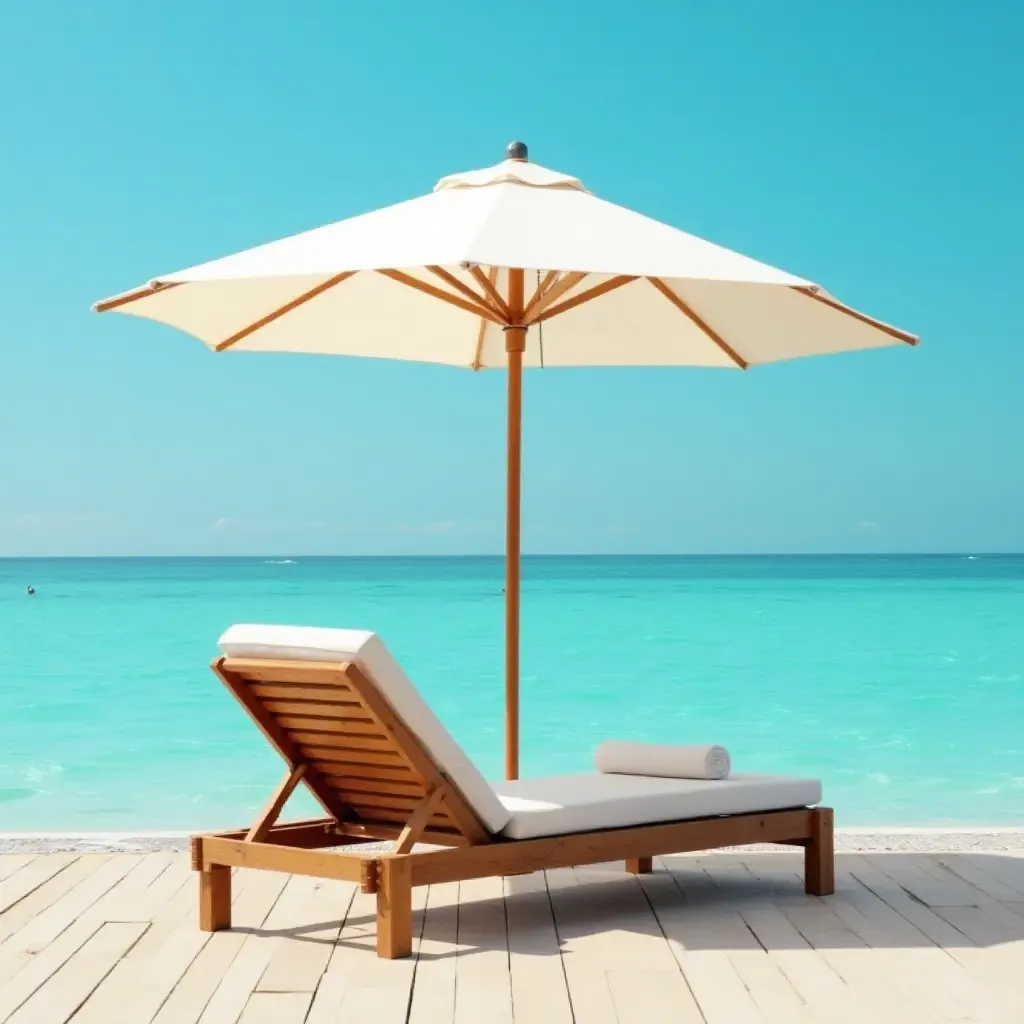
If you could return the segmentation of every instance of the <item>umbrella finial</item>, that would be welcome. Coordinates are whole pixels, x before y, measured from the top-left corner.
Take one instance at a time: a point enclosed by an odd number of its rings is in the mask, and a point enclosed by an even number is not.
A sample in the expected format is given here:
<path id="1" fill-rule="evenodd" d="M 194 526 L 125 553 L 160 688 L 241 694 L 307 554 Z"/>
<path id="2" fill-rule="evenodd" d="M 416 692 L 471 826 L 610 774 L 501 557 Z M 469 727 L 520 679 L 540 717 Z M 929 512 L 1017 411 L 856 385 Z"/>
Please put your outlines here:
<path id="1" fill-rule="evenodd" d="M 523 141 L 512 141 L 506 148 L 506 159 L 525 162 L 528 161 L 528 147 Z"/>

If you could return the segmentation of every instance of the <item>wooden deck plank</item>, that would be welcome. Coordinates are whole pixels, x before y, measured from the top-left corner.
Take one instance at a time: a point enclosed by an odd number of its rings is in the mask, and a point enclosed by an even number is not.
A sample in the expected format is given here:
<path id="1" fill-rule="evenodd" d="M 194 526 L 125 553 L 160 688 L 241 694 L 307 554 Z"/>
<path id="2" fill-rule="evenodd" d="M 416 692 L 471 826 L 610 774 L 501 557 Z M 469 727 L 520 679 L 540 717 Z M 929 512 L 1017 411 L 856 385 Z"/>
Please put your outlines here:
<path id="1" fill-rule="evenodd" d="M 736 908 L 731 913 L 722 914 L 723 924 L 701 933 L 703 939 L 714 935 L 719 944 L 727 948 L 730 961 L 749 992 L 754 1003 L 768 1024 L 807 1024 L 815 1019 L 814 1014 L 787 976 L 763 946 L 738 910 L 740 903 L 750 906 L 772 902 L 774 886 L 763 878 L 755 879 L 756 892 L 746 892 L 753 875 L 738 856 L 701 858 L 699 863 L 704 872 L 719 889 L 727 888 L 730 894 L 730 905 Z M 802 853 L 781 855 L 787 868 L 798 864 L 802 869 Z M 801 878 L 800 899 L 808 898 L 803 892 Z M 737 886 L 742 887 L 743 892 L 736 892 Z"/>
<path id="2" fill-rule="evenodd" d="M 559 942 L 543 871 L 527 875 L 513 876 L 503 879 L 508 942 L 511 995 L 514 1019 L 521 1024 L 573 1024 L 573 1015 L 567 992 Z"/>
<path id="3" fill-rule="evenodd" d="M 1018 938 L 1024 936 L 1024 918 L 1017 914 L 1010 902 L 1004 902 L 946 867 L 941 863 L 938 857 L 921 855 L 909 855 L 907 860 L 911 866 L 940 888 L 950 886 L 959 892 L 962 886 L 964 890 L 963 903 L 958 905 L 977 907 L 995 919 L 1005 924 L 1008 930 L 1016 933 Z M 987 882 L 988 887 L 992 889 L 993 883 Z"/>
<path id="4" fill-rule="evenodd" d="M 689 991 L 678 971 L 674 973 L 663 970 L 646 970 L 635 967 L 627 970 L 608 969 L 607 974 L 607 983 L 619 1024 L 675 1024 L 679 1022 L 712 1020 L 701 1015 L 690 995 L 681 1002 L 681 993 Z"/>
<path id="5" fill-rule="evenodd" d="M 305 1021 L 312 997 L 311 992 L 256 992 L 250 998 L 240 1019 L 238 1024 L 301 1024 Z"/>
<path id="6" fill-rule="evenodd" d="M 1020 1004 L 1020 978 L 1024 963 L 1024 953 L 1012 943 L 1002 945 L 985 926 L 983 913 L 974 908 L 959 908 L 959 912 L 973 915 L 973 922 L 961 919 L 958 926 L 911 897 L 882 867 L 888 863 L 886 857 L 848 857 L 850 872 L 867 888 L 895 912 L 910 922 L 944 950 L 952 958 L 963 965 L 974 984 L 982 989 L 994 1003 L 1011 1009 L 1007 1014 L 997 1015 L 996 1019 L 1012 1021 Z M 955 917 L 958 910 L 946 911 Z"/>
<path id="7" fill-rule="evenodd" d="M 580 904 L 576 935 L 565 932 L 567 980 L 571 969 L 577 981 L 603 970 L 605 984 L 596 988 L 601 1001 L 606 987 L 617 1020 L 622 1024 L 647 1024 L 659 1021 L 700 1022 L 706 1019 L 698 1006 L 641 884 L 643 877 L 625 873 L 623 862 L 615 862 L 576 868 L 577 890 L 564 890 L 553 898 L 565 904 Z M 590 933 L 589 938 L 580 933 L 584 930 Z"/>
<path id="8" fill-rule="evenodd" d="M 92 937 L 37 991 L 7 1020 L 12 1024 L 59 1024 L 69 1019 L 76 1010 L 145 931 L 146 925 L 138 923 L 102 923 Z"/>
<path id="9" fill-rule="evenodd" d="M 71 958 L 102 927 L 102 922 L 79 920 L 68 927 L 53 941 L 35 955 L 25 953 L 18 970 L 5 977 L 0 984 L 0 1022 L 7 1020 Z"/>
<path id="10" fill-rule="evenodd" d="M 353 977 L 343 972 L 336 971 L 325 974 L 305 1024 L 403 1024 L 407 1019 L 412 972 L 409 972 L 409 984 L 384 985 L 380 984 L 355 984 Z"/>
<path id="11" fill-rule="evenodd" d="M 869 947 L 829 906 L 821 905 L 800 907 L 788 906 L 783 911 L 792 924 L 818 953 L 873 1011 L 875 1020 L 903 1024 L 936 1024 L 941 1021 L 952 1020 L 945 1007 L 923 990 L 916 988 L 893 958 L 873 956 Z"/>
<path id="12" fill-rule="evenodd" d="M 662 870 L 640 879 L 675 956 L 699 1006 L 708 1021 L 733 1020 L 737 1022 L 760 1021 L 761 1015 L 730 954 L 755 951 L 765 956 L 763 949 L 738 914 L 732 911 L 733 900 L 704 906 L 685 897 L 682 889 L 667 870 Z"/>
<path id="13" fill-rule="evenodd" d="M 998 872 L 982 862 L 963 854 L 940 856 L 935 859 L 937 864 L 990 897 L 1008 905 L 1015 901 L 1024 900 L 1024 895 L 1001 877 Z"/>
<path id="14" fill-rule="evenodd" d="M 931 865 L 926 859 L 902 854 L 889 857 L 874 855 L 866 858 L 869 864 L 882 872 L 901 890 L 932 911 L 980 947 L 1007 947 L 1002 952 L 1014 957 L 1021 951 L 1010 947 L 1024 939 L 1024 919 L 1004 905 L 964 882 L 955 879 L 950 883 L 953 896 L 944 895 L 940 886 L 952 873 Z M 1008 958 L 1001 954 L 987 957 L 985 963 L 995 964 Z M 926 903 L 919 894 L 926 894 L 935 903 Z"/>
<path id="15" fill-rule="evenodd" d="M 69 891 L 91 872 L 103 859 L 76 858 L 73 863 L 69 863 L 65 868 L 28 894 L 0 916 L 0 954 L 6 941 L 16 934 L 23 926 Z"/>
<path id="16" fill-rule="evenodd" d="M 431 885 L 427 892 L 422 929 L 408 1019 L 409 1024 L 452 1024 L 455 1014 L 456 958 L 458 935 L 458 904 L 459 882 Z"/>
<path id="17" fill-rule="evenodd" d="M 1020 895 L 1013 896 L 1014 901 L 1024 900 L 1024 853 L 1009 851 L 997 853 L 979 853 L 967 855 L 960 855 L 955 859 L 969 863 L 977 869 L 998 879 Z"/>
<path id="18" fill-rule="evenodd" d="M 872 892 L 854 879 L 855 886 L 840 885 L 839 894 L 825 899 L 829 907 L 885 961 L 892 964 L 911 989 L 920 992 L 922 1007 L 937 1003 L 942 1009 L 936 1012 L 935 1020 L 943 1019 L 943 1013 L 951 1020 L 998 1021 L 1008 1019 L 1009 1005 L 1002 1005 L 987 986 L 978 983 L 961 963 L 889 907 Z"/>
<path id="19" fill-rule="evenodd" d="M 195 881 L 188 855 L 183 853 L 175 856 L 164 872 L 152 882 L 146 891 L 146 900 L 159 906 L 164 906 L 164 897 L 174 895 L 187 881 Z"/>
<path id="20" fill-rule="evenodd" d="M 290 940 L 279 944 L 257 986 L 257 992 L 301 992 L 314 993 L 332 955 L 334 946 L 358 886 L 349 882 L 321 880 L 298 913 L 296 928 Z"/>
<path id="21" fill-rule="evenodd" d="M 664 970 L 679 975 L 679 968 L 636 875 L 626 873 L 622 863 L 595 865 L 576 869 L 577 889 L 555 890 L 552 894 L 553 903 L 561 903 L 562 911 L 559 932 L 564 948 L 600 958 L 608 969 Z"/>
<path id="22" fill-rule="evenodd" d="M 927 869 L 927 860 L 917 858 L 909 854 L 881 855 L 872 859 L 876 864 L 884 861 L 886 870 L 911 896 L 927 906 L 934 908 L 978 906 L 978 898 L 985 895 L 951 872 L 943 870 L 944 877 L 937 877 Z"/>
<path id="23" fill-rule="evenodd" d="M 126 859 L 111 858 L 97 863 L 96 870 L 88 873 L 66 892 L 34 916 L 0 946 L 0 984 L 11 978 L 60 935 L 68 927 L 79 923 L 85 912 L 126 874 L 139 861 Z M 102 923 L 102 919 L 94 919 L 97 926 Z"/>
<path id="24" fill-rule="evenodd" d="M 0 883 L 0 923 L 3 919 L 3 915 L 28 895 L 43 885 L 78 859 L 76 854 L 53 854 L 45 857 L 35 859 L 18 871 L 14 872 Z"/>
<path id="25" fill-rule="evenodd" d="M 935 943 L 959 959 L 957 950 L 967 947 L 977 947 L 974 942 L 930 908 L 913 898 L 885 871 L 868 856 L 846 857 L 848 872 L 866 888 Z"/>
<path id="26" fill-rule="evenodd" d="M 44 909 L 34 914 L 31 921 L 25 925 L 0 948 L 6 950 L 16 943 L 26 950 L 40 948 L 55 937 L 68 925 L 86 912 L 140 862 L 141 855 L 121 855 L 116 857 L 97 858 L 93 869 Z"/>
<path id="27" fill-rule="evenodd" d="M 106 899 L 105 895 L 37 954 L 25 953 L 26 964 L 4 987 L 0 996 L 0 1020 L 19 1005 L 93 935 L 106 920 L 104 915 L 93 913 Z M 120 992 L 97 1017 L 89 1010 L 98 993 L 106 990 L 114 978 L 124 974 L 134 979 L 139 963 L 144 964 L 153 951 L 146 946 L 160 926 L 158 922 L 149 926 L 126 958 L 121 959 L 76 1016 L 76 1024 L 87 1024 L 91 1018 L 108 1024 L 115 1019 L 114 1011 L 121 1006 Z M 140 864 L 115 885 L 111 893 L 134 877 L 134 884 L 139 885 L 143 875 L 152 876 L 156 867 L 149 865 L 141 875 Z"/>
<path id="28" fill-rule="evenodd" d="M 393 960 L 378 959 L 376 955 L 375 896 L 356 892 L 327 969 L 314 997 L 307 1024 L 365 1024 L 406 1024 L 417 965 L 418 948 L 424 917 L 423 912 L 428 893 L 426 888 L 413 889 L 413 947 L 411 957 Z"/>
<path id="29" fill-rule="evenodd" d="M 36 859 L 36 855 L 30 854 L 0 854 L 0 881 L 3 881 Z"/>
<path id="30" fill-rule="evenodd" d="M 233 880 L 233 891 L 236 895 L 232 905 L 234 929 L 212 934 L 202 949 L 178 980 L 154 1018 L 154 1024 L 192 1024 L 199 1020 L 225 973 L 246 940 L 251 929 L 261 927 L 288 880 L 288 876 L 273 872 L 257 872 L 238 869 Z M 193 928 L 195 924 L 191 916 L 179 926 Z M 193 902 L 195 883 L 193 879 Z"/>
<path id="31" fill-rule="evenodd" d="M 201 1024 L 234 1024 L 241 1015 L 282 938 L 282 930 L 295 926 L 297 910 L 304 905 L 317 880 L 303 876 L 290 876 L 261 927 L 247 935 L 240 949 L 230 963 L 200 1018 Z"/>
<path id="32" fill-rule="evenodd" d="M 1024 858 L 1000 855 L 839 855 L 835 895 L 819 899 L 803 894 L 801 855 L 781 852 L 663 857 L 651 875 L 628 876 L 620 863 L 416 888 L 412 958 L 384 961 L 375 955 L 375 900 L 349 884 L 239 868 L 233 883 L 233 930 L 209 934 L 197 930 L 195 880 L 184 855 L 88 855 L 64 860 L 58 871 L 38 867 L 49 855 L 22 860 L 0 884 L 32 871 L 36 882 L 0 918 L 0 1024 L 73 1020 L 73 1024 L 289 1024 L 448 1024 L 461 1021 L 611 1024 L 872 1022 L 1014 1024 L 1022 1019 L 1021 980 L 1024 968 L 1024 901 L 1015 886 L 1024 879 Z"/>
<path id="33" fill-rule="evenodd" d="M 657 972 L 669 972 L 680 982 L 679 971 L 650 911 L 635 879 L 624 874 L 621 864 L 618 871 L 597 866 L 582 870 L 562 869 L 545 872 L 554 923 L 561 951 L 565 983 L 575 1021 L 592 1021 L 596 1024 L 614 1024 L 620 1020 L 619 1008 L 628 1013 L 629 993 L 637 981 L 636 972 L 652 966 Z M 625 976 L 612 983 L 609 973 L 621 967 Z M 630 921 L 637 929 L 638 941 L 629 942 Z M 652 959 L 644 960 L 645 949 Z"/>
<path id="34" fill-rule="evenodd" d="M 692 907 L 710 910 L 724 905 L 735 910 L 769 957 L 805 1004 L 812 1019 L 863 1024 L 876 1024 L 878 1019 L 872 1007 L 863 1000 L 793 925 L 783 911 L 787 898 L 775 892 L 772 878 L 756 878 L 738 855 L 722 854 L 720 864 L 712 857 L 689 862 L 667 857 L 666 862 Z M 705 864 L 717 875 L 728 876 L 728 882 L 717 883 L 700 867 L 706 882 L 697 877 L 695 869 Z M 811 899 L 800 892 L 801 902 Z"/>
<path id="35" fill-rule="evenodd" d="M 456 964 L 455 1024 L 476 1024 L 483 1019 L 493 1024 L 513 1024 L 512 991 L 508 967 L 509 953 L 502 878 L 477 879 L 461 882 L 459 888 L 458 941 Z"/>
<path id="36" fill-rule="evenodd" d="M 194 907 L 194 881 L 191 871 L 184 875 L 179 870 L 168 876 L 165 870 L 157 876 L 161 883 L 158 887 L 155 880 L 139 893 L 139 900 L 151 921 L 145 933 L 96 989 L 76 1015 L 74 1024 L 116 1024 L 123 1021 L 132 1024 L 148 1024 L 178 979 L 183 947 L 187 950 L 194 941 L 195 930 L 188 912 Z M 91 920 L 95 914 L 119 914 L 124 906 L 114 889 L 104 911 L 99 901 L 87 914 Z M 140 878 L 132 878 L 133 872 L 119 883 L 130 890 L 138 885 Z M 182 854 L 176 856 L 181 865 L 188 867 L 188 858 Z M 128 908 L 128 920 L 135 920 L 139 912 Z M 235 886 L 236 900 L 240 886 Z"/>
<path id="37" fill-rule="evenodd" d="M 872 1010 L 878 1020 L 914 1020 L 912 998 L 901 992 L 891 993 L 895 981 L 890 963 L 879 961 L 872 963 L 873 973 L 866 976 L 863 969 L 868 959 L 860 954 L 869 952 L 867 943 L 820 898 L 808 896 L 802 892 L 802 876 L 794 869 L 798 866 L 791 861 L 781 870 L 772 871 L 766 864 L 751 856 L 741 863 L 758 885 L 770 884 L 776 891 L 774 902 L 803 939 Z M 905 1016 L 909 1002 L 911 1013 Z M 941 1014 L 933 1019 L 942 1020 Z"/>
<path id="38" fill-rule="evenodd" d="M 151 920 L 156 911 L 150 907 L 149 890 L 159 877 L 163 875 L 175 860 L 179 862 L 187 860 L 183 854 L 153 853 L 141 857 L 134 867 L 85 911 L 82 916 L 92 920 L 125 922 L 129 921 L 146 922 Z"/>
<path id="39" fill-rule="evenodd" d="M 163 926 L 154 923 L 140 940 L 139 946 L 149 938 L 154 939 L 144 951 L 132 950 L 107 977 L 76 1017 L 76 1024 L 148 1024 L 154 1017 L 178 981 L 208 941 L 210 934 L 191 927 L 187 921 L 172 921 Z"/>
<path id="40" fill-rule="evenodd" d="M 640 878 L 698 1005 L 708 1021 L 779 1021 L 788 1024 L 800 1024 L 810 1019 L 804 1002 L 785 975 L 764 949 L 736 910 L 733 897 L 723 894 L 729 905 L 688 905 L 682 889 L 663 863 L 658 863 L 654 874 Z M 732 861 L 724 862 L 720 876 L 709 858 L 698 862 L 712 883 L 728 887 L 733 882 Z"/>
<path id="41" fill-rule="evenodd" d="M 1015 897 L 1016 902 L 1024 899 L 1024 851 L 1004 851 L 997 853 L 980 853 L 958 856 L 958 860 L 963 859 L 983 871 L 999 879 L 1021 895 Z"/>

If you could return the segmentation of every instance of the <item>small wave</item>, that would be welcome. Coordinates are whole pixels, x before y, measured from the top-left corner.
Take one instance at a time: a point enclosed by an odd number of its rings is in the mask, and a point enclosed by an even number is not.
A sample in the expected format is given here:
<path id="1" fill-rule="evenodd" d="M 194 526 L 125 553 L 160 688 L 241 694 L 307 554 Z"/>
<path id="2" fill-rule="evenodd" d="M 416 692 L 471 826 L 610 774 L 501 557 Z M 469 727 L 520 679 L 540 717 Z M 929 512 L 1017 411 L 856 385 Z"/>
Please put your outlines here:
<path id="1" fill-rule="evenodd" d="M 966 561 L 967 560 L 979 560 L 979 556 L 975 556 L 971 555 L 972 556 L 965 556 Z"/>
<path id="2" fill-rule="evenodd" d="M 280 560 L 265 560 L 263 564 L 288 565 L 292 565 L 297 564 L 296 560 L 288 559 L 284 559 Z"/>
<path id="3" fill-rule="evenodd" d="M 21 781 L 32 783 L 38 783 L 46 779 L 54 777 L 64 771 L 63 765 L 53 762 L 45 762 L 37 764 L 21 765 L 0 764 L 0 772 L 6 773 L 17 778 Z"/>

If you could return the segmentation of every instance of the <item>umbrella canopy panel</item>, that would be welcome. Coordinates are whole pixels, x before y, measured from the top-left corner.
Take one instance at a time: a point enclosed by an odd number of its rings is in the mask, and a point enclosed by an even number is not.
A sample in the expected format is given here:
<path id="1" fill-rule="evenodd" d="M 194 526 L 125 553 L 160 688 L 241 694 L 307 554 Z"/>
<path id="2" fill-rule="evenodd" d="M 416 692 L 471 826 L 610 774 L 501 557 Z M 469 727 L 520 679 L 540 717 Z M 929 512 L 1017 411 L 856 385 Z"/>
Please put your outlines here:
<path id="1" fill-rule="evenodd" d="M 507 367 L 503 328 L 513 323 L 529 328 L 523 366 L 680 365 L 736 368 L 812 355 L 917 341 L 913 336 L 849 309 L 814 284 L 589 194 L 576 179 L 516 159 L 445 179 L 428 195 L 155 279 L 146 286 L 96 305 L 166 323 L 194 335 L 213 349 L 338 354 L 443 363 L 475 369 Z M 508 268 L 524 269 L 525 309 L 513 317 L 508 306 Z"/>

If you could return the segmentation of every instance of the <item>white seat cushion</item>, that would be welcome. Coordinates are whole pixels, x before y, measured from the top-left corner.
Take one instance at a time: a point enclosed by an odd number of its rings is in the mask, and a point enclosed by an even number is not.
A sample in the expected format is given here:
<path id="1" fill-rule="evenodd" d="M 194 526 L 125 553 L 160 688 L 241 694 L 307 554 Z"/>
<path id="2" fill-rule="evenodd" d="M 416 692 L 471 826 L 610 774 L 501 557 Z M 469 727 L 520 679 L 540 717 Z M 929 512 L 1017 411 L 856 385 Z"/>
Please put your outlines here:
<path id="1" fill-rule="evenodd" d="M 509 838 L 519 839 L 711 816 L 784 809 L 814 805 L 822 799 L 819 780 L 755 774 L 735 774 L 723 780 L 700 780 L 589 773 L 497 783 L 494 788 L 511 817 L 501 832 Z"/>
<path id="2" fill-rule="evenodd" d="M 372 632 L 326 628 L 239 624 L 229 628 L 220 639 L 219 648 L 228 657 L 307 661 L 327 663 L 354 662 L 365 672 L 406 725 L 419 739 L 437 766 L 461 791 L 486 827 L 497 834 L 509 820 L 510 815 L 487 782 L 434 714 L 388 651 L 382 640 Z"/>

